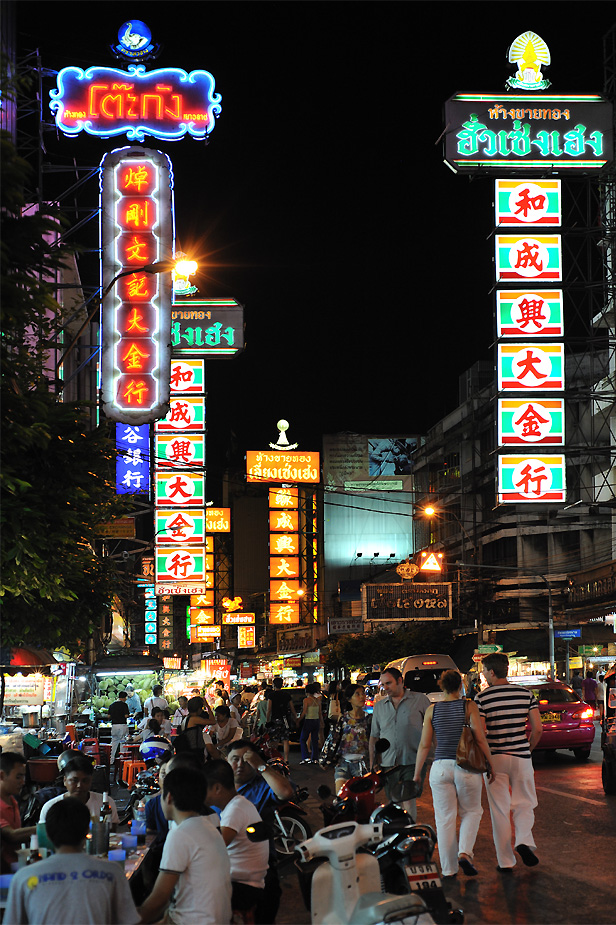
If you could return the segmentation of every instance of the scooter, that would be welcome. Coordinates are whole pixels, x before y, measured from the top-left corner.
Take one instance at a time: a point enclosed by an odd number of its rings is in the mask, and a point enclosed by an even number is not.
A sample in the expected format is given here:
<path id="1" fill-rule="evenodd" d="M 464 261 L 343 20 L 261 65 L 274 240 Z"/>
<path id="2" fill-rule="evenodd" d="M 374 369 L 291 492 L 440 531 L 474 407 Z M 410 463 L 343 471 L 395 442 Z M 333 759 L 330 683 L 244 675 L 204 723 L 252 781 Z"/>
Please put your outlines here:
<path id="1" fill-rule="evenodd" d="M 382 925 L 395 922 L 410 925 L 435 925 L 423 899 L 415 892 L 399 895 L 382 892 L 379 862 L 373 853 L 363 850 L 365 846 L 376 845 L 393 832 L 390 826 L 381 822 L 364 824 L 350 822 L 324 827 L 312 838 L 298 846 L 297 851 L 300 857 L 296 862 L 304 901 L 311 914 L 311 921 L 317 925 Z"/>
<path id="2" fill-rule="evenodd" d="M 293 856 L 297 845 L 312 836 L 312 831 L 306 820 L 306 813 L 298 804 L 306 799 L 309 794 L 307 788 L 301 788 L 295 791 L 295 799 L 278 804 L 266 812 L 264 818 L 271 828 L 271 834 L 279 861 L 289 861 Z"/>

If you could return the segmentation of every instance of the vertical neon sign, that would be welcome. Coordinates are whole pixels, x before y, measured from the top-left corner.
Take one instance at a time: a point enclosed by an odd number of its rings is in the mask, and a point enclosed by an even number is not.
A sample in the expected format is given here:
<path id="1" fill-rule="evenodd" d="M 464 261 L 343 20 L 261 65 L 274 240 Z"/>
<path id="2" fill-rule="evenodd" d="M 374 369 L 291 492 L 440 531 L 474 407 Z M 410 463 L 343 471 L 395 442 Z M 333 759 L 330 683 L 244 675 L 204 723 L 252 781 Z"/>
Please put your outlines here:
<path id="1" fill-rule="evenodd" d="M 172 287 L 171 272 L 152 274 L 142 270 L 145 266 L 171 258 L 173 250 L 173 180 L 171 162 L 162 152 L 136 147 L 113 151 L 101 161 L 101 217 L 102 289 L 119 277 L 102 303 L 102 402 L 104 413 L 113 420 L 130 424 L 150 423 L 164 417 L 168 409 L 170 374 L 170 335 Z"/>

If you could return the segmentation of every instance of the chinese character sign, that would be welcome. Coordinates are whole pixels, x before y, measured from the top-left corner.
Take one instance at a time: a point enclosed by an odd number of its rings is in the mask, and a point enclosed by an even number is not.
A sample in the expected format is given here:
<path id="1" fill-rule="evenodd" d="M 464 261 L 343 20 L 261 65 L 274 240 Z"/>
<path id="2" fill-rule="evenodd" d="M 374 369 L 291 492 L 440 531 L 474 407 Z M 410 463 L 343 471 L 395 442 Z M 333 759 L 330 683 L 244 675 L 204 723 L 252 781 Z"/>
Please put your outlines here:
<path id="1" fill-rule="evenodd" d="M 527 399 L 498 399 L 498 442 L 500 446 L 528 444 L 546 446 L 559 446 L 564 444 L 565 413 L 564 412 L 564 399 L 549 399 L 542 397 Z"/>
<path id="2" fill-rule="evenodd" d="M 214 78 L 209 72 L 202 70 L 187 72 L 178 68 L 167 68 L 148 71 L 141 65 L 129 65 L 127 71 L 106 67 L 91 67 L 86 70 L 76 66 L 65 67 L 57 74 L 57 88 L 50 91 L 50 109 L 54 114 L 57 127 L 65 134 L 73 136 L 83 132 L 104 138 L 125 134 L 132 141 L 141 143 L 146 135 L 167 140 L 178 140 L 188 134 L 198 139 L 205 139 L 214 128 L 216 118 L 221 112 L 221 95 L 214 90 Z"/>
<path id="3" fill-rule="evenodd" d="M 519 338 L 528 337 L 533 338 L 560 337 L 564 336 L 563 303 L 563 294 L 561 289 L 555 290 L 522 291 L 518 290 L 498 290 L 496 296 L 497 338 Z"/>
<path id="4" fill-rule="evenodd" d="M 116 423 L 116 446 L 118 453 L 116 460 L 116 490 L 117 494 L 128 493 L 149 493 L 150 477 L 149 425 L 131 425 Z"/>
<path id="5" fill-rule="evenodd" d="M 111 287 L 102 304 L 102 400 L 104 413 L 113 420 L 131 424 L 151 423 L 165 415 L 169 398 L 170 364 L 169 338 L 171 303 L 171 272 L 149 273 L 142 268 L 171 257 L 173 245 L 173 225 L 172 174 L 170 160 L 161 152 L 138 148 L 126 148 L 106 155 L 101 164 L 101 243 L 103 288 Z"/>
<path id="6" fill-rule="evenodd" d="M 561 235 L 539 235 L 532 228 L 528 234 L 495 235 L 495 245 L 496 275 L 497 281 L 515 281 L 527 283 L 537 281 L 558 282 L 562 279 Z"/>
<path id="7" fill-rule="evenodd" d="M 498 485 L 498 502 L 503 503 L 561 502 L 566 501 L 566 482 L 565 459 L 564 455 L 534 456 L 512 456 L 504 455 L 499 458 Z"/>
<path id="8" fill-rule="evenodd" d="M 532 182 L 521 182 L 517 180 L 495 180 L 495 214 L 496 227 L 530 225 L 549 227 L 561 225 L 561 180 L 536 180 Z"/>
<path id="9" fill-rule="evenodd" d="M 528 343 L 500 343 L 497 348 L 498 384 L 499 391 L 524 391 L 528 389 L 542 391 L 562 391 L 564 387 L 564 347 L 562 343 L 536 345 Z"/>

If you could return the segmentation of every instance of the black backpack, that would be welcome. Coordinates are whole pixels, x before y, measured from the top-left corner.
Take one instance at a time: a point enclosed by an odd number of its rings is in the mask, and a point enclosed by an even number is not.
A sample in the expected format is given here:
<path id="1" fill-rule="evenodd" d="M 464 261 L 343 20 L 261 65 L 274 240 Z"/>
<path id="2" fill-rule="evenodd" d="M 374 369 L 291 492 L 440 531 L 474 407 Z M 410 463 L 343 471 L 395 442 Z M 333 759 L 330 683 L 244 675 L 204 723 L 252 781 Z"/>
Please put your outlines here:
<path id="1" fill-rule="evenodd" d="M 202 764 L 204 761 L 204 757 L 205 745 L 203 739 L 203 733 L 204 727 L 199 724 L 188 729 L 183 729 L 174 737 L 174 749 L 176 754 L 181 754 L 190 753 L 196 756 Z M 187 720 L 181 725 L 184 726 Z"/>

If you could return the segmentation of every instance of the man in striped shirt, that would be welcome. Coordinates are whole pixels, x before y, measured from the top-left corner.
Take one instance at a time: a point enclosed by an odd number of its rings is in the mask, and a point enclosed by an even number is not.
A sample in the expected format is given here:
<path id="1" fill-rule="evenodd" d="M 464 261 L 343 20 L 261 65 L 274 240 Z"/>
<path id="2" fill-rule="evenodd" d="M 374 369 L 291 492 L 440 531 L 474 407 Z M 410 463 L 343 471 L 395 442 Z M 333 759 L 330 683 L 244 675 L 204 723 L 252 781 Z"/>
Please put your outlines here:
<path id="1" fill-rule="evenodd" d="M 475 699 L 485 724 L 488 742 L 491 751 L 494 780 L 486 790 L 490 810 L 499 872 L 511 872 L 516 863 L 512 845 L 511 813 L 515 832 L 515 849 L 527 867 L 538 864 L 532 832 L 534 821 L 534 809 L 537 804 L 531 753 L 541 738 L 542 728 L 538 702 L 531 690 L 509 683 L 507 677 L 509 662 L 505 653 L 493 653 L 483 658 L 483 671 L 488 687 L 477 695 Z M 527 720 L 530 724 L 530 741 L 526 733 Z"/>

